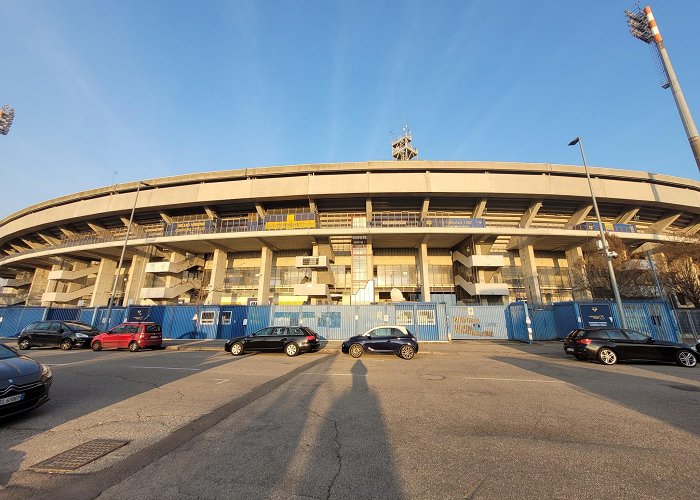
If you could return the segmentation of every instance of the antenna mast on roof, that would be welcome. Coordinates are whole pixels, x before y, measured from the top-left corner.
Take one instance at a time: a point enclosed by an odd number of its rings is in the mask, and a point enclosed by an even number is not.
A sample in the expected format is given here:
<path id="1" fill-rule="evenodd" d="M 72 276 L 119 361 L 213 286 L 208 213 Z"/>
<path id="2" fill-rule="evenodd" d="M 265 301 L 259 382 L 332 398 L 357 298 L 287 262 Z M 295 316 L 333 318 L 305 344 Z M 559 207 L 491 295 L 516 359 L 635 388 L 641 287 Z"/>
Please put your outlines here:
<path id="1" fill-rule="evenodd" d="M 403 130 L 403 135 L 395 140 L 392 141 L 392 157 L 399 161 L 407 161 L 413 159 L 418 155 L 418 151 L 411 143 L 412 139 L 411 132 L 407 125 L 404 125 Z"/>

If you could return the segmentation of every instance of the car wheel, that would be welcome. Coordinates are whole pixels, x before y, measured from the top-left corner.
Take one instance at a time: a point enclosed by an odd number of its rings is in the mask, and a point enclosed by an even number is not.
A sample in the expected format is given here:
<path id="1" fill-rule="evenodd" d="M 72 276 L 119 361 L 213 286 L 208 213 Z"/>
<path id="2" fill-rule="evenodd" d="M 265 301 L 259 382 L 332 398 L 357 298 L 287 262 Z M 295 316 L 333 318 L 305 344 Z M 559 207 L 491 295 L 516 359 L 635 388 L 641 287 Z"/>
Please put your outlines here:
<path id="1" fill-rule="evenodd" d="M 697 359 L 695 354 L 688 350 L 682 350 L 677 353 L 677 363 L 679 366 L 690 367 L 694 367 L 697 363 Z"/>
<path id="2" fill-rule="evenodd" d="M 68 339 L 65 339 L 61 341 L 60 346 L 61 349 L 67 351 L 67 350 L 71 350 L 73 346 L 72 342 Z"/>
<path id="3" fill-rule="evenodd" d="M 608 348 L 601 348 L 598 353 L 598 358 L 601 363 L 607 365 L 614 365 L 617 361 L 617 356 L 613 350 Z"/>
<path id="4" fill-rule="evenodd" d="M 29 350 L 31 347 L 31 343 L 29 339 L 27 338 L 25 338 L 21 340 L 18 345 L 21 350 Z"/>
<path id="5" fill-rule="evenodd" d="M 402 359 L 409 360 L 413 358 L 415 354 L 415 349 L 410 345 L 404 345 L 399 348 L 398 354 Z"/>
<path id="6" fill-rule="evenodd" d="M 285 352 L 288 356 L 292 357 L 297 355 L 298 353 L 299 355 L 299 347 L 294 343 L 290 343 L 285 346 Z"/>
<path id="7" fill-rule="evenodd" d="M 94 341 L 91 345 L 92 350 L 95 351 L 99 351 L 102 349 L 102 345 L 100 341 Z"/>
<path id="8" fill-rule="evenodd" d="M 355 344 L 351 345 L 348 352 L 353 358 L 357 358 L 361 357 L 364 352 L 364 351 L 363 347 L 359 344 Z"/>
<path id="9" fill-rule="evenodd" d="M 135 352 L 139 351 L 140 347 L 138 343 L 135 341 L 131 341 L 133 342 L 130 342 L 128 347 L 131 352 Z"/>
<path id="10" fill-rule="evenodd" d="M 244 351 L 243 344 L 239 342 L 236 342 L 231 345 L 230 351 L 233 356 L 237 356 L 243 354 Z"/>

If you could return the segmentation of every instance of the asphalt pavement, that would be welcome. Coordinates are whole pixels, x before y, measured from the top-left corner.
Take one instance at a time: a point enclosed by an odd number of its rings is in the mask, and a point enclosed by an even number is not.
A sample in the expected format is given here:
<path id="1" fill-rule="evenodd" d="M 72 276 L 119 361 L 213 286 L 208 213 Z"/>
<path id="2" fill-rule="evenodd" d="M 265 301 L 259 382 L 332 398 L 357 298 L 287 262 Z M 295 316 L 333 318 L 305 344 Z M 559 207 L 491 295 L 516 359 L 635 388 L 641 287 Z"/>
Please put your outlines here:
<path id="1" fill-rule="evenodd" d="M 560 342 L 528 344 L 488 342 L 424 344 L 415 359 L 406 361 L 391 355 L 364 356 L 356 360 L 338 353 L 337 345 L 329 344 L 324 351 L 290 358 L 282 354 L 256 354 L 233 358 L 214 344 L 191 341 L 176 345 L 181 351 L 70 351 L 31 349 L 28 354 L 52 366 L 55 378 L 51 401 L 35 412 L 5 424 L 0 439 L 0 498 L 205 498 L 398 498 L 697 498 L 697 465 L 700 461 L 700 371 L 671 365 L 619 364 L 612 367 L 565 358 Z M 129 444 L 71 473 L 49 474 L 31 468 L 40 461 L 94 438 L 125 439 Z"/>

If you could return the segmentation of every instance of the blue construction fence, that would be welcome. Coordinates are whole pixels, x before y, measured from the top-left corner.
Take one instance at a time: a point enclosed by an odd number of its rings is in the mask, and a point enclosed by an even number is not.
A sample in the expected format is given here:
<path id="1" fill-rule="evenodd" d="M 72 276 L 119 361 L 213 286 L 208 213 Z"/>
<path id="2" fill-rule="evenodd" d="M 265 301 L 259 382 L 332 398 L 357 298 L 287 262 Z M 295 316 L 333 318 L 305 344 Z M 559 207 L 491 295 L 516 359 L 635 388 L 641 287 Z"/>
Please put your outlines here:
<path id="1" fill-rule="evenodd" d="M 107 325 L 107 308 L 0 307 L 0 337 L 16 337 L 25 326 L 38 320 L 77 320 L 92 324 L 104 331 L 124 321 L 152 321 L 162 324 L 165 338 L 176 339 L 227 339 L 241 336 L 271 325 L 308 326 L 326 340 L 342 340 L 380 325 L 404 325 L 424 341 L 440 341 L 478 339 L 513 340 L 526 342 L 561 339 L 573 329 L 584 327 L 620 327 L 620 317 L 614 302 L 596 302 L 564 302 L 545 307 L 531 307 L 525 302 L 517 302 L 507 305 L 478 306 L 459 306 L 440 303 L 411 303 L 367 305 L 241 306 L 212 305 L 132 306 L 125 308 L 113 308 Z M 667 303 L 660 301 L 644 301 L 623 303 L 628 326 L 658 339 L 680 341 L 680 332 L 672 310 Z"/>

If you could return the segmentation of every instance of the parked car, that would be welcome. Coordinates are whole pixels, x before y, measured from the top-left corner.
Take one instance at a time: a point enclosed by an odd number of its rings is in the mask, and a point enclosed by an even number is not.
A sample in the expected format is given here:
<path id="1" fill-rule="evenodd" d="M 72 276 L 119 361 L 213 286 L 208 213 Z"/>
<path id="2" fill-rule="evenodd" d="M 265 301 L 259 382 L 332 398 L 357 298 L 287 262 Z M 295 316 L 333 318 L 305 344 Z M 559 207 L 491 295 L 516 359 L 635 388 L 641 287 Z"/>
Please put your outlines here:
<path id="1" fill-rule="evenodd" d="M 154 349 L 162 347 L 162 328 L 160 324 L 152 322 L 127 322 L 116 326 L 107 332 L 96 336 L 92 340 L 91 346 L 94 351 L 111 348 L 127 348 L 134 353 L 142 348 L 150 348 Z"/>
<path id="2" fill-rule="evenodd" d="M 341 348 L 342 352 L 357 359 L 365 353 L 393 353 L 402 358 L 407 360 L 412 359 L 419 349 L 418 343 L 414 334 L 409 331 L 406 327 L 402 326 L 389 325 L 372 328 L 364 333 L 350 338 L 344 341 Z"/>
<path id="3" fill-rule="evenodd" d="M 100 333 L 96 328 L 89 324 L 78 321 L 37 321 L 26 326 L 18 335 L 18 345 L 20 349 L 25 350 L 35 347 L 59 347 L 64 350 L 69 350 L 75 347 L 89 347 L 94 336 Z"/>
<path id="4" fill-rule="evenodd" d="M 251 351 L 273 351 L 284 352 L 289 356 L 295 356 L 301 353 L 318 351 L 320 347 L 320 342 L 316 333 L 308 327 L 300 326 L 275 326 L 261 329 L 246 336 L 230 339 L 225 346 L 225 350 L 235 356 Z"/>
<path id="5" fill-rule="evenodd" d="M 0 344 L 0 419 L 36 408 L 49 400 L 49 391 L 53 377 L 52 373 L 49 367 L 20 354 L 10 347 Z"/>
<path id="6" fill-rule="evenodd" d="M 679 366 L 690 367 L 696 366 L 699 354 L 696 347 L 680 343 L 660 340 L 656 340 L 645 334 L 634 330 L 613 328 L 605 328 L 603 329 L 576 329 L 568 334 L 564 342 L 564 350 L 567 355 L 572 355 L 581 360 L 597 360 L 603 364 L 612 365 L 619 361 L 634 360 L 639 360 L 663 362 L 676 362 Z"/>

